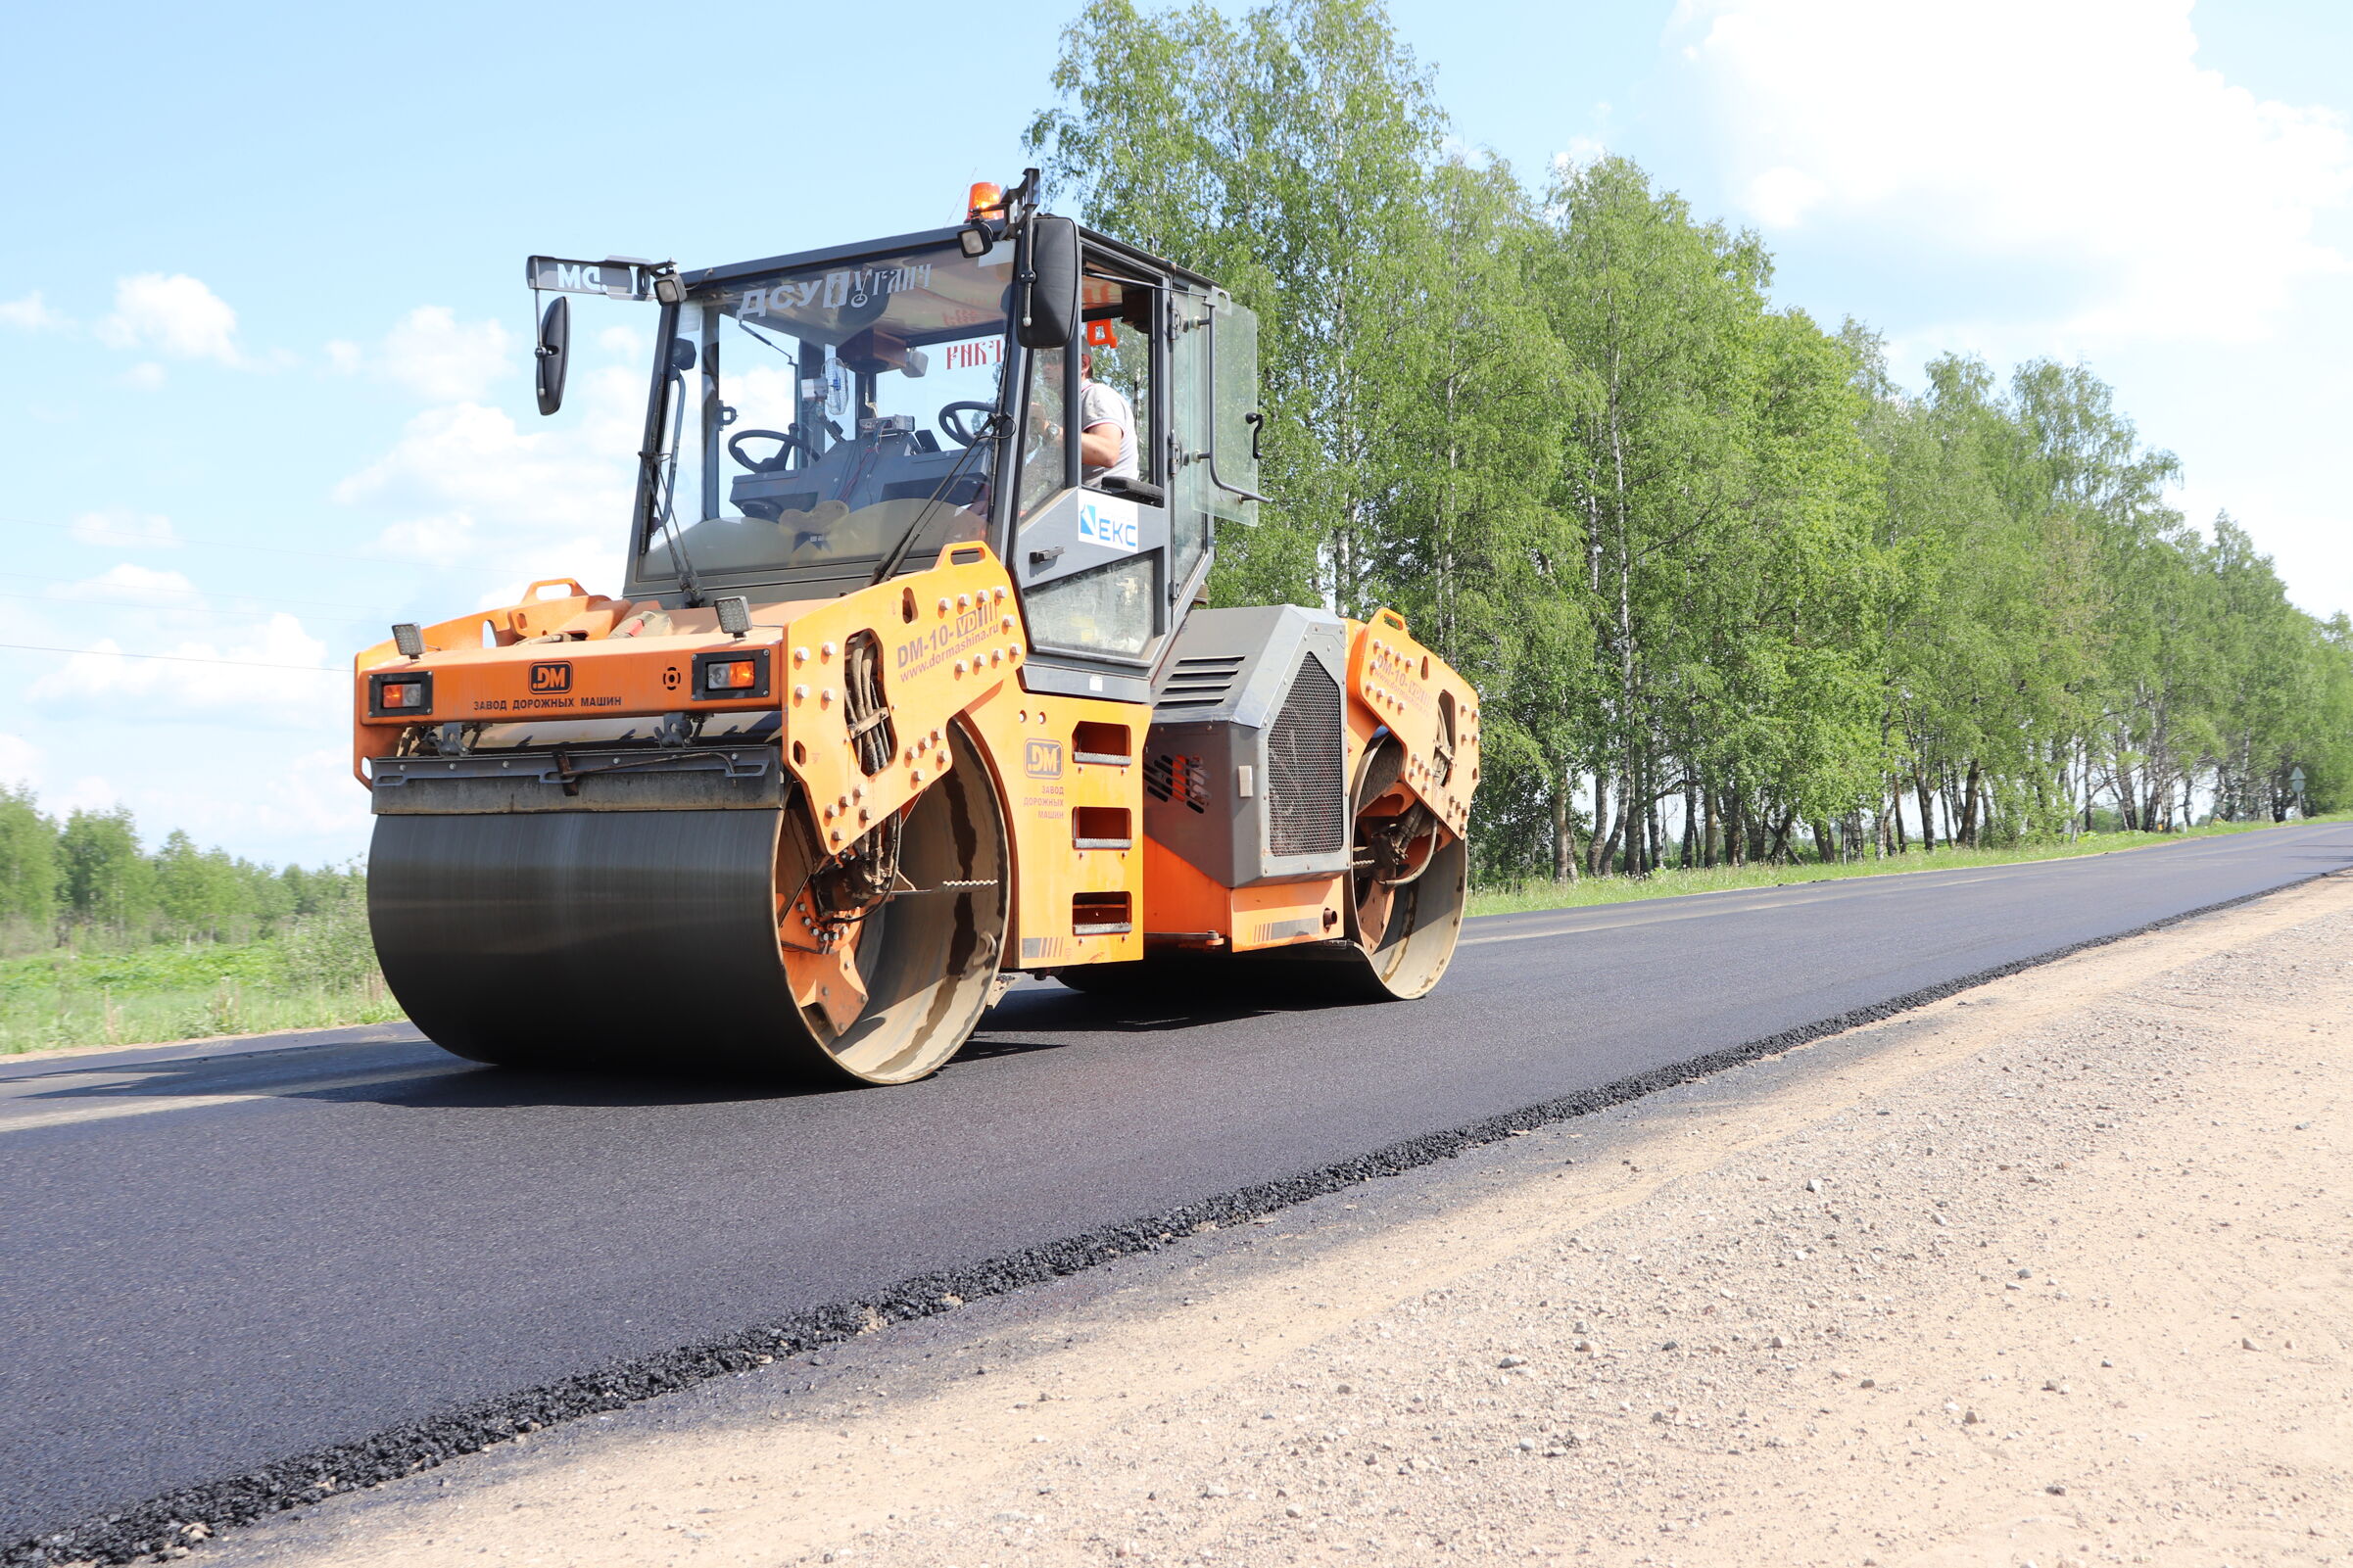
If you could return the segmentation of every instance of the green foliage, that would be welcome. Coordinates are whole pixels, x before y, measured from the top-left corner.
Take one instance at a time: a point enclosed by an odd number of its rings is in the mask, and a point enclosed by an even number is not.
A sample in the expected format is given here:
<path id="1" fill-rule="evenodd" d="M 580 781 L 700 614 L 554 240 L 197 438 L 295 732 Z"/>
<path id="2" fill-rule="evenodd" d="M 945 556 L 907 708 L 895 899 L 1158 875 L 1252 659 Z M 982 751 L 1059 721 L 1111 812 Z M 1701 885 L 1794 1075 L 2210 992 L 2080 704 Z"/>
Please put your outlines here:
<path id="1" fill-rule="evenodd" d="M 13 942 L 22 943 L 30 933 L 46 933 L 57 920 L 61 876 L 58 825 L 40 813 L 30 789 L 0 786 L 0 929 L 9 932 Z"/>
<path id="2" fill-rule="evenodd" d="M 1127 0 L 1094 0 L 1066 30 L 1053 82 L 1065 103 L 1036 117 L 1029 136 L 1056 186 L 1080 192 L 1088 220 L 1217 277 L 1261 317 L 1262 382 L 1267 414 L 1265 481 L 1284 499 L 1284 526 L 1225 539 L 1212 594 L 1225 603 L 1319 599 L 1369 610 L 1377 561 L 1378 515 L 1394 465 L 1382 402 L 1412 351 L 1396 331 L 1416 309 L 1424 273 L 1426 172 L 1444 128 L 1428 83 L 1373 0 L 1280 0 L 1230 21 L 1207 4 L 1147 17 Z"/>
<path id="3" fill-rule="evenodd" d="M 152 855 L 143 853 L 128 810 L 74 811 L 63 825 L 42 814 L 29 790 L 0 788 L 0 1053 L 49 1047 L 158 1040 L 398 1017 L 377 969 L 365 918 L 364 879 L 354 869 L 269 868 L 198 847 L 185 832 L 173 832 Z"/>
<path id="4" fill-rule="evenodd" d="M 116 948 L 157 942 L 246 942 L 326 912 L 348 922 L 365 885 L 360 872 L 349 869 L 270 868 L 199 847 L 185 832 L 173 831 L 153 854 L 144 853 L 128 809 L 74 810 L 62 825 L 41 813 L 30 791 L 0 786 L 0 952 L 21 952 L 66 944 L 80 949 Z"/>
<path id="5" fill-rule="evenodd" d="M 2105 809 L 2126 829 L 2183 829 L 2198 818 L 2271 819 L 2353 802 L 2353 627 L 2301 614 L 2237 525 L 2218 518 L 2211 543 L 2166 504 L 2176 459 L 2146 447 L 2088 369 L 2037 360 L 2003 381 L 1975 357 L 1937 359 L 1916 394 L 1894 385 L 1874 336 L 1850 321 L 1836 334 L 1770 301 L 1771 261 L 1755 236 L 1701 219 L 1623 158 L 1562 169 L 1539 196 L 1500 163 L 1456 151 L 1430 76 L 1400 42 L 1377 0 L 1278 0 L 1239 14 L 1092 0 L 1072 24 L 1030 144 L 1089 222 L 1216 276 L 1261 315 L 1271 515 L 1220 539 L 1219 602 L 1318 602 L 1360 617 L 1388 603 L 1481 689 L 1484 769 L 1472 827 L 1481 880 L 1885 855 L 1943 844 L 2032 845 L 2080 833 Z"/>
<path id="6" fill-rule="evenodd" d="M 276 1029 L 389 1021 L 400 1016 L 369 957 L 364 971 L 351 979 L 349 929 L 333 961 L 322 968 L 313 952 L 303 952 L 299 928 L 243 943 L 162 944 L 107 951 L 66 946 L 44 953 L 0 961 L 0 1054 L 64 1047 L 127 1044 Z M 364 926 L 357 933 L 364 948 Z"/>
<path id="7" fill-rule="evenodd" d="M 165 923 L 183 932 L 217 939 L 250 922 L 254 909 L 251 880 L 236 862 L 218 850 L 199 851 L 185 831 L 172 832 L 155 857 L 155 885 L 158 904 Z"/>
<path id="8" fill-rule="evenodd" d="M 118 807 L 103 811 L 76 809 L 67 821 L 59 842 L 67 900 L 72 917 L 79 923 L 122 932 L 147 926 L 156 914 L 155 865 L 142 853 L 128 808 Z"/>
<path id="9" fill-rule="evenodd" d="M 277 937 L 276 952 L 280 982 L 291 989 L 335 992 L 381 985 L 363 899 L 355 892 L 288 921 Z"/>

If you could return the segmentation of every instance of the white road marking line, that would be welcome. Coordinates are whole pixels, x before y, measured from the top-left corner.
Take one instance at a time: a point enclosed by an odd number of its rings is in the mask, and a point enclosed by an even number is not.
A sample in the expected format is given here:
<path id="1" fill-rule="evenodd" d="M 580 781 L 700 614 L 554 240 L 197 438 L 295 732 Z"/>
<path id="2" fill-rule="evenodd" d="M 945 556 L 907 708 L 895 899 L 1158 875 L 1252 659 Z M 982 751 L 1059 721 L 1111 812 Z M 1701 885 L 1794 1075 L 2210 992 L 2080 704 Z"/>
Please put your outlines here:
<path id="1" fill-rule="evenodd" d="M 1703 918 L 1715 914 L 1740 914 L 1768 911 L 1825 902 L 1851 893 L 1904 890 L 1899 884 L 1908 884 L 1908 890 L 1918 890 L 1924 883 L 1913 879 L 1940 878 L 1928 886 L 1950 887 L 1995 879 L 2003 874 L 2054 862 L 2030 862 L 1964 877 L 1933 872 L 1871 876 L 1834 879 L 1829 885 L 1836 890 L 1753 904 L 1714 903 L 1705 908 L 1635 919 L 1548 927 L 1538 930 L 1461 939 L 1462 946 L 1567 935 Z M 1671 894 L 1659 902 L 1673 902 Z"/>
<path id="2" fill-rule="evenodd" d="M 81 1123 L 166 1112 L 195 1110 L 266 1099 L 295 1097 L 310 1093 L 415 1078 L 452 1076 L 475 1070 L 469 1068 L 422 1068 L 293 1082 L 274 1088 L 204 1095 L 132 1095 L 89 1101 L 20 1115 L 0 1112 L 0 1133 L 42 1127 Z"/>
<path id="3" fill-rule="evenodd" d="M 1588 932 L 1705 918 L 1712 915 L 1737 914 L 1770 911 L 1817 900 L 1793 899 L 1763 904 L 1753 904 L 1729 907 L 1720 904 L 1707 909 L 1655 915 L 1645 918 L 1548 927 L 1537 930 L 1461 939 L 1460 945 L 1465 946 L 1581 934 Z"/>

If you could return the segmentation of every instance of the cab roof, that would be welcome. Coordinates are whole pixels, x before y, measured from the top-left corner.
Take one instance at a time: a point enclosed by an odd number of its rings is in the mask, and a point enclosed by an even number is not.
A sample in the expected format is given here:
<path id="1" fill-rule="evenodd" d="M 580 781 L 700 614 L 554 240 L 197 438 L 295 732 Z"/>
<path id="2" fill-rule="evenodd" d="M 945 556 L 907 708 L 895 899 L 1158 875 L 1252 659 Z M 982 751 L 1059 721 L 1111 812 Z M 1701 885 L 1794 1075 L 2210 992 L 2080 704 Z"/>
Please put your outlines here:
<path id="1" fill-rule="evenodd" d="M 952 243 L 963 224 L 801 252 L 681 272 L 682 280 L 690 289 L 776 271 L 857 260 L 868 256 L 894 255 L 929 246 Z M 1206 288 L 1220 287 L 1213 279 L 1115 238 L 1080 226 L 1081 241 L 1088 250 L 1110 254 L 1154 273 L 1170 276 Z"/>

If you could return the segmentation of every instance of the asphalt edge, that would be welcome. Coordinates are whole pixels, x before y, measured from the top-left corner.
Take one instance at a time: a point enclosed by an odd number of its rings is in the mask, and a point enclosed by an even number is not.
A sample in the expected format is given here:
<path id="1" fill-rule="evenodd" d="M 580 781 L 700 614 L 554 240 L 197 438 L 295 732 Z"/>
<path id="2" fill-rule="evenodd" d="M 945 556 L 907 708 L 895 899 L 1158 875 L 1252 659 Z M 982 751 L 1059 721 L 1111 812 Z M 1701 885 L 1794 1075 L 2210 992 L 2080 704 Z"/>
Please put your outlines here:
<path id="1" fill-rule="evenodd" d="M 120 1046 L 72 1047 L 0 1055 L 0 1083 L 98 1071 L 132 1070 L 186 1062 L 224 1062 L 323 1046 L 432 1043 L 406 1019 L 371 1024 L 343 1025 Z M 406 1030 L 409 1033 L 343 1038 L 368 1029 Z"/>
<path id="2" fill-rule="evenodd" d="M 1667 1088 L 1886 1019 L 2033 969 L 2300 887 L 2339 873 L 2322 872 L 1977 972 L 1761 1038 L 1450 1129 L 1430 1133 L 1287 1178 L 1244 1187 L 1153 1215 L 1123 1221 L 962 1268 L 913 1276 L 867 1298 L 808 1309 L 726 1336 L 583 1373 L 270 1463 L 256 1470 L 174 1491 L 0 1547 L 0 1568 L 40 1568 L 89 1562 L 120 1564 L 197 1544 L 259 1519 L 411 1475 L 545 1427 L 600 1414 L 855 1338 L 886 1325 L 943 1314 L 960 1305 L 1178 1244 L 1200 1227 L 1245 1221 L 1382 1176 L 1400 1174 L 1525 1131 L 1598 1113 Z"/>

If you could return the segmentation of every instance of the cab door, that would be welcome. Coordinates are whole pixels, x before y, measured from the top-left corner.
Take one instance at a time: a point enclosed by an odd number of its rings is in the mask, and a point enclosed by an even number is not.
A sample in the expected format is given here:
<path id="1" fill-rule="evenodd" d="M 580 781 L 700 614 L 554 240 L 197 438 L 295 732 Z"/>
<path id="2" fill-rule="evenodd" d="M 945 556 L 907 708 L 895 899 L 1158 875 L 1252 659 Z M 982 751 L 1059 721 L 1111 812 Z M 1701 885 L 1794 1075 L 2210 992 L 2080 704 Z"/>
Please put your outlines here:
<path id="1" fill-rule="evenodd" d="M 1091 256 L 1081 282 L 1081 340 L 1068 349 L 1037 351 L 1029 356 L 1021 433 L 1023 451 L 1008 561 L 1024 602 L 1032 650 L 1024 675 L 1030 689 L 1148 702 L 1149 674 L 1173 623 L 1172 517 L 1168 498 L 1173 452 L 1169 438 L 1170 291 L 1165 280 Z M 1093 379 L 1125 402 L 1134 423 L 1135 476 L 1085 475 L 1078 441 L 1090 367 Z"/>

